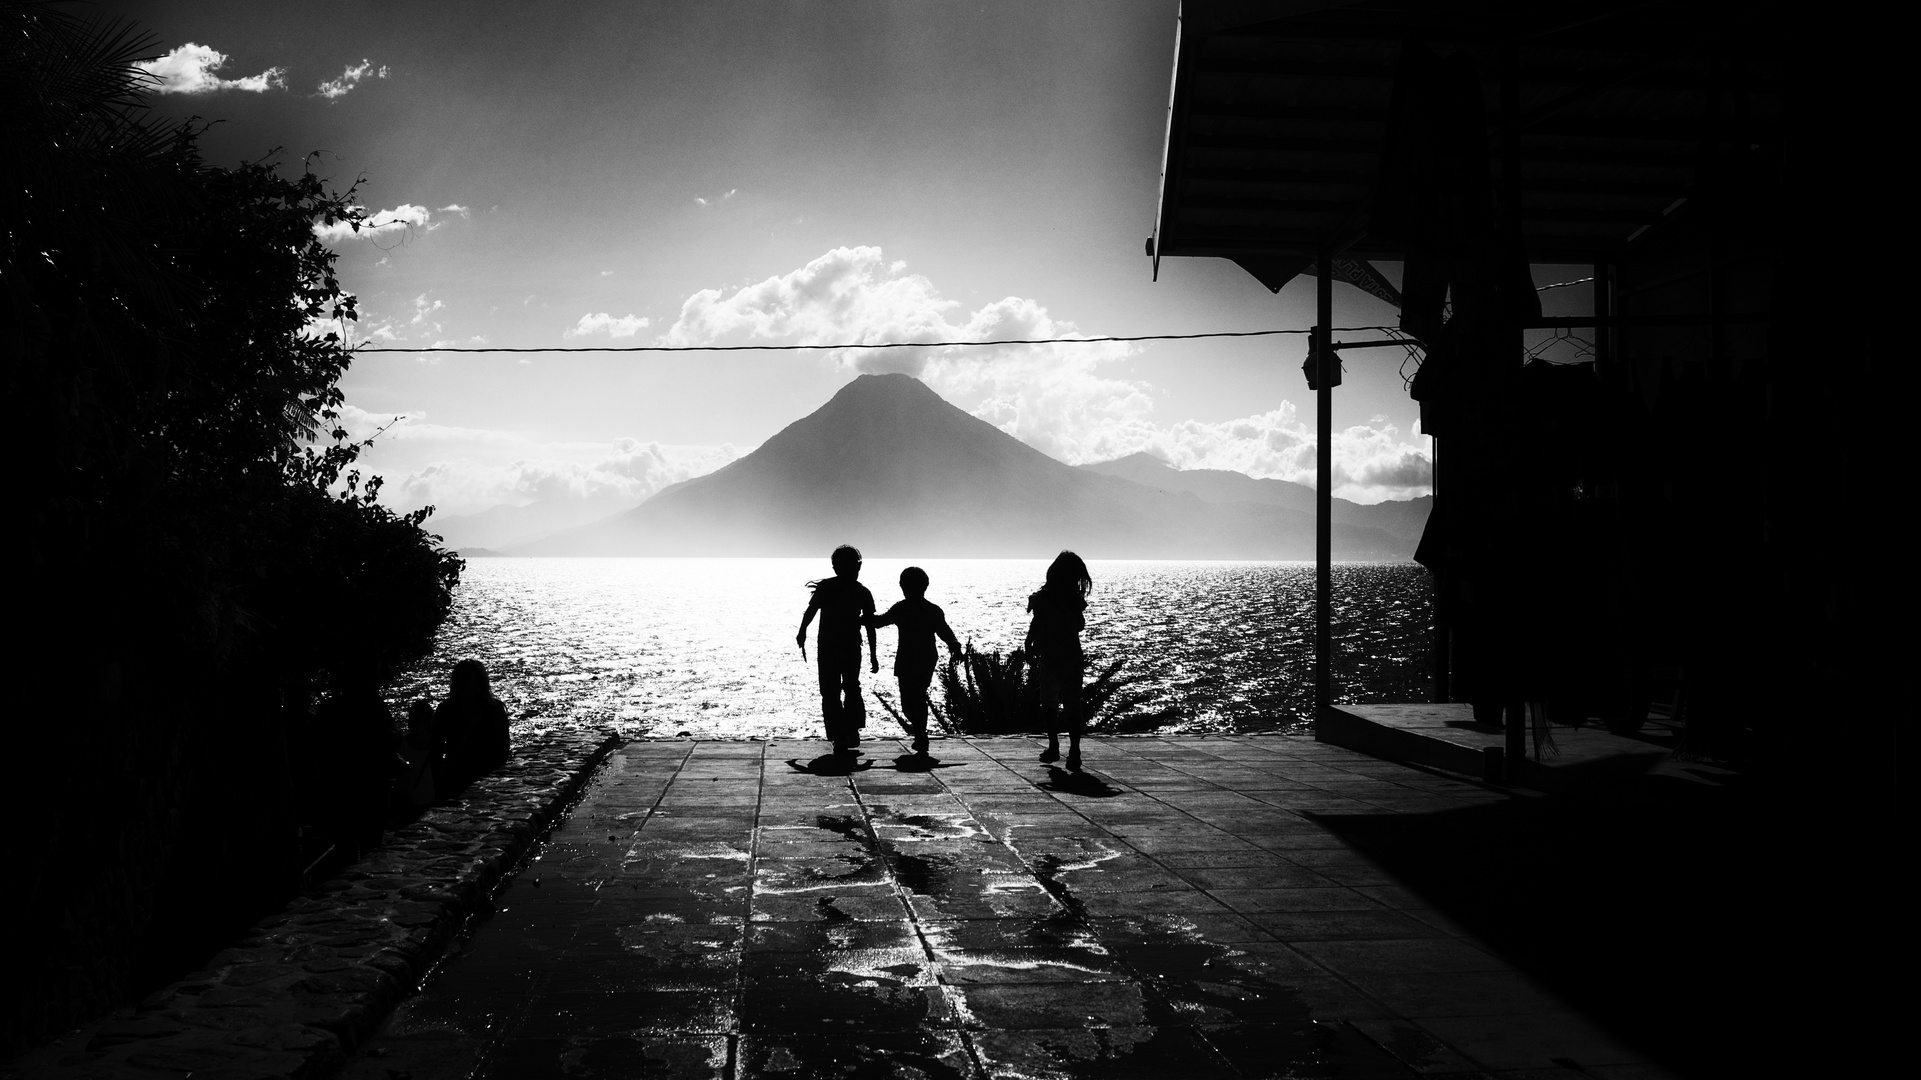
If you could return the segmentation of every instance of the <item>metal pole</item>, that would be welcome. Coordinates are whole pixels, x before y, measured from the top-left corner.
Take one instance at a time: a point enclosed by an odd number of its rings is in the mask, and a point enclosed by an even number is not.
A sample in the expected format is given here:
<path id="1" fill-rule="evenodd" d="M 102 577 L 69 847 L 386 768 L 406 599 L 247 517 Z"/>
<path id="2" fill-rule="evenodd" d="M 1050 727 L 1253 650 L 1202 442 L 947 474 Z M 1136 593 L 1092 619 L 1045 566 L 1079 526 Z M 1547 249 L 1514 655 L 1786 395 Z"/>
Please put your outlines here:
<path id="1" fill-rule="evenodd" d="M 1451 638 L 1450 623 L 1453 613 L 1449 608 L 1441 570 L 1431 571 L 1432 610 L 1433 626 L 1431 638 L 1433 677 L 1433 699 L 1437 704 L 1451 701 Z M 1440 514 L 1439 481 L 1439 439 L 1430 436 L 1431 456 L 1430 467 L 1432 504 L 1430 514 Z"/>
<path id="2" fill-rule="evenodd" d="M 1499 59 L 1502 164 L 1498 208 L 1501 220 L 1495 228 L 1510 242 L 1518 244 L 1521 236 L 1520 201 L 1522 189 L 1519 116 L 1518 45 L 1511 39 L 1501 44 Z M 1526 758 L 1527 708 L 1513 651 L 1521 632 L 1514 606 L 1507 604 L 1495 615 L 1502 623 L 1499 636 L 1504 654 L 1499 662 L 1504 673 L 1501 688 L 1506 710 L 1504 748 L 1508 780 L 1513 781 Z M 1519 318 L 1511 306 L 1499 316 L 1505 324 L 1502 345 L 1511 351 L 1502 361 L 1518 365 L 1523 349 L 1523 336 Z M 1510 432 L 1504 430 L 1495 436 L 1498 453 L 1504 456 L 1517 451 Z M 1502 251 L 1502 258 L 1512 257 L 1512 251 Z M 1515 591 L 1509 581 L 1509 596 Z M 1510 567 L 1499 572 L 1514 573 Z"/>
<path id="3" fill-rule="evenodd" d="M 1610 377 L 1614 375 L 1612 340 L 1612 329 L 1608 320 L 1613 313 L 1611 299 L 1611 267 L 1609 263 L 1596 261 L 1593 265 L 1593 282 L 1592 307 L 1596 322 L 1595 333 L 1595 350 L 1598 370 Z"/>
<path id="4" fill-rule="evenodd" d="M 1332 408 L 1332 388 L 1334 365 L 1340 363 L 1331 346 L 1332 308 L 1332 252 L 1323 249 L 1317 261 L 1316 324 L 1312 332 L 1319 363 L 1317 375 L 1316 592 L 1316 721 L 1330 709 L 1332 701 L 1331 566 Z"/>

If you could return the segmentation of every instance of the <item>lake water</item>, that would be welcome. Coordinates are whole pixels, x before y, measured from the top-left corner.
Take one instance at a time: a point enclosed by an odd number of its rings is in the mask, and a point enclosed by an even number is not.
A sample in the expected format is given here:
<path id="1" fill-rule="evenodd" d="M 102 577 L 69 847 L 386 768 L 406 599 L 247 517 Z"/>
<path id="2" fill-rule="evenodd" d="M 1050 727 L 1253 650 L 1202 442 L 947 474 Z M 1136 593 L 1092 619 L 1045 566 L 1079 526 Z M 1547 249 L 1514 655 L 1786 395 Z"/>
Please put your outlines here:
<path id="1" fill-rule="evenodd" d="M 823 559 L 470 559 L 434 655 L 393 687 L 397 716 L 414 696 L 443 696 L 448 671 L 459 658 L 479 658 L 518 726 L 611 725 L 626 735 L 725 738 L 813 736 L 821 730 L 815 670 L 793 643 L 809 594 L 804 583 L 831 572 Z M 1146 696 L 1126 729 L 1187 733 L 1306 730 L 1312 702 L 1314 567 L 1300 562 L 1095 561 L 1084 643 L 1094 664 L 1125 658 Z M 1350 702 L 1427 700 L 1432 609 L 1429 574 L 1415 563 L 1335 565 L 1336 700 Z M 978 649 L 1011 650 L 1026 630 L 1025 598 L 1043 581 L 1046 560 L 921 560 L 932 581 L 928 598 L 941 605 L 958 635 Z M 902 597 L 896 581 L 906 561 L 878 559 L 864 565 L 862 577 L 882 610 Z M 867 682 L 892 698 L 893 629 L 881 629 L 882 671 Z M 869 731 L 887 735 L 892 723 L 870 702 Z"/>

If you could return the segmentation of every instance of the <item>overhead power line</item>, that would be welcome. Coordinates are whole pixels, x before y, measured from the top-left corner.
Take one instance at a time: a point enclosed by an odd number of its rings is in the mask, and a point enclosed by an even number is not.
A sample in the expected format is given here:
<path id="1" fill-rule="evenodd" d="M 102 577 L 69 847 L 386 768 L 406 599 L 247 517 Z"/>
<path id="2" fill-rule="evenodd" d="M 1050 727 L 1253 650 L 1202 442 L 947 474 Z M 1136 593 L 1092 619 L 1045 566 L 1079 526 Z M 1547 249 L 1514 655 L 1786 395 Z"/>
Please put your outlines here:
<path id="1" fill-rule="evenodd" d="M 1310 329 L 1271 329 L 1254 331 L 1032 339 L 1007 339 L 918 342 L 906 341 L 870 343 L 755 345 L 515 347 L 472 346 L 376 347 L 365 342 L 351 347 L 357 353 L 594 353 L 782 351 L 825 351 L 865 349 L 976 347 L 1015 345 L 1072 344 L 1259 337 L 1282 335 L 1307 335 Z M 1335 328 L 1336 333 L 1371 331 L 1391 332 L 1394 328 L 1382 326 Z"/>

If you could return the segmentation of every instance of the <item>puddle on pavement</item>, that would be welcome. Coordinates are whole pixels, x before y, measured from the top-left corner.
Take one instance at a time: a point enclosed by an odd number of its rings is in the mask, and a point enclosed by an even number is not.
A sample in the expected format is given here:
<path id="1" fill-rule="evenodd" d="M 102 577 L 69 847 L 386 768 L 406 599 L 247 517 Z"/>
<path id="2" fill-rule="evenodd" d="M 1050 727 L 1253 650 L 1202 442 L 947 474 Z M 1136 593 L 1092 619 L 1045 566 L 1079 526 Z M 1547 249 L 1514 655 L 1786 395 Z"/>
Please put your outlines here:
<path id="1" fill-rule="evenodd" d="M 517 1025 L 512 1010 L 545 994 L 554 964 L 619 962 L 622 987 L 719 993 L 731 1000 L 739 1075 L 972 1077 L 981 1066 L 994 1075 L 1067 1078 L 1238 1073 L 1247 1076 L 1386 1076 L 1393 1059 L 1347 1026 L 1316 1023 L 1298 994 L 1253 951 L 1211 941 L 1200 927 L 1176 914 L 1090 920 L 1077 892 L 1127 852 L 1091 839 L 1038 838 L 1030 845 L 994 840 L 973 815 L 929 810 L 930 802 L 904 801 L 793 815 L 774 828 L 812 835 L 792 854 L 774 855 L 764 842 L 758 867 L 744 846 L 708 839 L 637 839 L 610 854 L 545 845 L 525 876 L 548 875 L 541 901 L 556 900 L 556 885 L 607 902 L 611 893 L 645 889 L 619 905 L 631 920 L 547 942 L 513 929 L 457 981 L 490 988 L 458 1004 L 432 993 L 401 1015 L 472 1041 Z M 561 1067 L 591 1074 L 643 1048 L 581 1043 Z M 1034 899 L 1030 917 L 1012 918 L 1014 890 Z M 748 886 L 770 902 L 740 917 Z M 914 898 L 918 922 L 898 906 L 897 894 Z M 529 1036 L 510 1034 L 504 1046 L 527 1048 Z M 674 1045 L 691 1065 L 702 1051 Z"/>
<path id="2" fill-rule="evenodd" d="M 900 885 L 920 895 L 939 897 L 946 896 L 953 883 L 951 876 L 956 862 L 949 857 L 916 855 L 891 852 L 889 860 Z"/>
<path id="3" fill-rule="evenodd" d="M 959 1080 L 977 1075 L 966 1046 L 956 1032 L 918 1031 L 834 1037 L 799 1035 L 750 1035 L 742 1039 L 740 1058 L 742 1076 L 829 1077 L 865 1080 L 872 1078 L 918 1077 L 927 1080 Z"/>

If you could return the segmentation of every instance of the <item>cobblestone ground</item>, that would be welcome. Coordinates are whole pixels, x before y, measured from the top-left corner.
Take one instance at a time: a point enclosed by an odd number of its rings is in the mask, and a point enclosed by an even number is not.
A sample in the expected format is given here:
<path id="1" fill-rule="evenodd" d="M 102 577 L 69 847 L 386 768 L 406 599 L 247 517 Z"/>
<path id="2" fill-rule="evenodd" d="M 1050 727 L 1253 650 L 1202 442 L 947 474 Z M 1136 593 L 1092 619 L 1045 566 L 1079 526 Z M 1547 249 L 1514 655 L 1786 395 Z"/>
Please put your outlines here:
<path id="1" fill-rule="evenodd" d="M 1037 744 L 1021 739 L 937 741 L 933 768 L 891 756 L 906 748 L 870 742 L 859 768 L 835 767 L 818 743 L 639 742 L 613 754 L 573 812 L 497 900 L 497 911 L 345 1067 L 350 1080 L 438 1080 L 455 1077 L 1060 1076 L 1263 1077 L 1493 1075 L 1532 1080 L 1666 1075 L 1514 969 L 1328 825 L 1477 809 L 1518 797 L 1294 737 L 1089 740 L 1087 774 L 1076 777 L 1036 762 Z"/>

